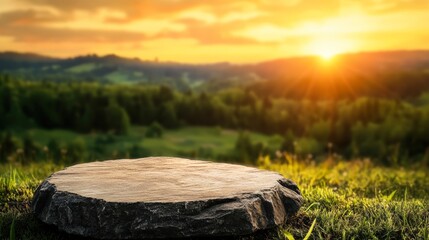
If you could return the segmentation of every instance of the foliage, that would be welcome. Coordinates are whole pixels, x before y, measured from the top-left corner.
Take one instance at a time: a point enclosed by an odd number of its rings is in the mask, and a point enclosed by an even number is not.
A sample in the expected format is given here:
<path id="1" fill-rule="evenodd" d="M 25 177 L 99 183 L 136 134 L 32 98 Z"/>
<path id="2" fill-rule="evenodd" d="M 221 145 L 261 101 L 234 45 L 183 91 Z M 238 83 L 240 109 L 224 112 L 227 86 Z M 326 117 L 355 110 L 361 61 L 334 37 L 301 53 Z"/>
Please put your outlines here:
<path id="1" fill-rule="evenodd" d="M 9 240 L 14 240 L 16 239 L 15 226 L 15 220 L 13 220 L 10 228 Z"/>
<path id="2" fill-rule="evenodd" d="M 281 134 L 284 138 L 282 149 L 298 154 L 302 157 L 309 155 L 319 159 L 333 153 L 341 155 L 345 158 L 370 157 L 373 161 L 383 165 L 408 165 L 423 161 L 429 162 L 429 106 L 423 100 L 396 100 L 385 98 L 373 98 L 361 97 L 350 99 L 315 101 L 317 100 L 291 100 L 283 97 L 275 98 L 267 96 L 262 97 L 247 89 L 225 89 L 216 93 L 181 93 L 164 86 L 153 87 L 141 86 L 105 85 L 94 83 L 60 83 L 13 80 L 0 74 L 0 111 L 4 117 L 0 118 L 0 139 L 7 147 L 1 149 L 3 158 L 11 154 L 10 149 L 20 148 L 7 132 L 16 129 L 27 129 L 31 127 L 38 127 L 48 129 L 65 129 L 87 133 L 104 133 L 109 132 L 119 135 L 129 134 L 130 125 L 149 126 L 156 121 L 166 128 L 175 129 L 185 126 L 206 126 L 255 131 L 267 134 Z M 25 145 L 27 149 L 26 156 L 35 149 L 28 140 Z M 251 154 L 249 158 L 255 159 L 255 154 Z"/>
<path id="3" fill-rule="evenodd" d="M 9 77 L 23 77 L 28 80 L 35 81 L 66 82 L 94 82 L 106 84 L 143 85 L 165 85 L 180 91 L 207 91 L 212 92 L 234 87 L 250 87 L 258 96 L 267 96 L 286 97 L 292 99 L 312 99 L 353 98 L 357 96 L 388 97 L 406 98 L 415 96 L 424 91 L 429 90 L 428 74 L 429 56 L 428 51 L 396 51 L 392 52 L 383 52 L 348 54 L 337 56 L 334 64 L 330 65 L 327 72 L 326 65 L 320 63 L 320 59 L 312 57 L 305 57 L 286 59 L 282 59 L 254 64 L 230 64 L 226 63 L 214 64 L 184 64 L 168 62 L 150 61 L 122 58 L 115 55 L 100 56 L 94 55 L 79 56 L 72 58 L 60 59 L 25 53 L 7 52 L 0 53 L 0 72 L 7 72 Z"/>
<path id="4" fill-rule="evenodd" d="M 217 127 L 183 127 L 179 129 L 163 129 L 160 124 L 154 123 L 147 127 L 131 127 L 128 135 L 119 135 L 111 133 L 94 133 L 86 134 L 63 130 L 30 129 L 11 131 L 4 135 L 3 141 L 0 132 L 0 145 L 6 146 L 0 149 L 0 163 L 11 163 L 30 164 L 36 162 L 44 162 L 49 161 L 67 165 L 75 163 L 106 159 L 133 158 L 157 155 L 176 155 L 184 157 L 211 159 L 220 159 L 241 162 L 246 162 L 240 156 L 244 152 L 234 147 L 240 137 L 239 131 L 221 129 Z M 262 153 L 273 153 L 280 147 L 281 137 L 277 136 L 270 136 L 248 131 L 246 135 L 251 144 L 245 149 L 248 163 L 253 162 Z"/>
<path id="5" fill-rule="evenodd" d="M 256 158 L 261 155 L 267 154 L 269 153 L 269 149 L 265 144 L 260 142 L 254 143 L 252 141 L 248 133 L 246 132 L 240 132 L 236 141 L 233 155 L 233 159 L 237 162 L 245 163 L 250 164 L 254 164 L 254 159 L 258 159 Z"/>
<path id="6" fill-rule="evenodd" d="M 163 64 L 109 56 L 103 57 L 91 56 L 62 60 L 38 57 L 32 62 L 9 61 L 15 56 L 6 54 L 6 58 L 1 59 L 0 69 L 11 71 L 14 75 L 0 74 L 0 236 L 21 239 L 74 239 L 38 222 L 29 211 L 29 204 L 36 186 L 52 172 L 77 162 L 156 155 L 168 155 L 256 164 L 265 169 L 276 171 L 297 182 L 306 201 L 299 213 L 290 219 L 279 234 L 279 239 L 429 239 L 429 179 L 427 173 L 429 162 L 429 85 L 426 58 L 410 61 L 405 69 L 400 62 L 388 60 L 385 64 L 399 67 L 394 72 L 391 66 L 379 71 L 376 57 L 360 59 L 360 55 L 346 57 L 366 71 L 364 75 L 344 75 L 340 68 L 327 74 L 315 67 L 314 78 L 303 75 L 308 66 L 316 66 L 311 58 L 289 62 L 281 60 L 249 67 L 243 66 L 236 68 L 223 64 L 198 67 L 171 63 Z M 104 84 L 108 82 L 122 83 L 128 81 L 126 85 Z M 93 77 L 101 77 L 100 82 Z"/>
<path id="7" fill-rule="evenodd" d="M 145 133 L 145 136 L 151 138 L 162 138 L 164 130 L 162 126 L 157 122 L 153 122 L 147 129 Z"/>
<path id="8" fill-rule="evenodd" d="M 312 239 L 428 239 L 429 213 L 429 177 L 425 168 L 414 169 L 378 167 L 373 165 L 369 160 L 355 160 L 346 162 L 339 159 L 327 159 L 320 163 L 309 160 L 299 159 L 291 155 L 287 154 L 275 159 L 267 157 L 261 157 L 258 162 L 261 168 L 280 172 L 286 177 L 294 180 L 298 185 L 305 199 L 305 203 L 297 215 L 289 219 L 280 231 L 277 239 L 303 239 L 307 236 Z M 44 225 L 37 221 L 29 211 L 29 202 L 36 187 L 43 179 L 53 172 L 63 167 L 50 163 L 38 163 L 25 166 L 18 165 L 12 166 L 0 165 L 1 178 L 0 185 L 0 203 L 2 203 L 0 214 L 0 236 L 9 236 L 10 229 L 13 220 L 17 239 L 71 239 L 72 237 Z"/>
<path id="9" fill-rule="evenodd" d="M 279 234 L 287 239 L 303 239 L 311 232 L 311 239 L 427 239 L 429 228 L 429 178 L 426 168 L 420 168 L 412 169 L 380 167 L 375 166 L 368 160 L 355 160 L 347 162 L 341 159 L 329 158 L 320 163 L 309 160 L 297 159 L 294 155 L 286 154 L 272 160 L 268 157 L 263 157 L 259 159 L 260 168 L 281 172 L 287 178 L 293 179 L 298 185 L 306 201 L 296 216 L 292 217 L 284 228 L 284 234 Z"/>
<path id="10" fill-rule="evenodd" d="M 130 126 L 130 122 L 129 117 L 125 109 L 120 106 L 113 100 L 112 100 L 107 107 L 105 111 L 106 111 L 105 115 L 106 119 L 106 126 L 108 126 L 108 130 L 110 130 L 116 133 L 117 134 L 127 134 L 129 131 Z"/>
<path id="11" fill-rule="evenodd" d="M 34 191 L 42 179 L 48 176 L 52 172 L 62 168 L 64 166 L 46 162 L 42 164 L 31 164 L 26 166 L 16 165 L 0 165 L 0 213 L 18 211 L 29 206 L 30 201 Z"/>

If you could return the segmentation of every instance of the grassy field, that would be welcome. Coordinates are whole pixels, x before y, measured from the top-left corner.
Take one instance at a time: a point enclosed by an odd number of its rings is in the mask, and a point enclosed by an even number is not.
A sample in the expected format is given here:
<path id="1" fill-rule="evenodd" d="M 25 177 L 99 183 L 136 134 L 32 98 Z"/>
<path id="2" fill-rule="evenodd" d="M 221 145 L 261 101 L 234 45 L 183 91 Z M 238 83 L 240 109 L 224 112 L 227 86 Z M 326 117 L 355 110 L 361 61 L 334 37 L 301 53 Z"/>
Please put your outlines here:
<path id="1" fill-rule="evenodd" d="M 282 239 L 303 239 L 307 236 L 311 239 L 429 239 L 429 177 L 426 169 L 413 169 L 389 168 L 373 166 L 369 160 L 357 160 L 344 162 L 334 159 L 328 159 L 321 163 L 316 163 L 305 160 L 299 160 L 287 155 L 277 159 L 261 158 L 258 162 L 260 168 L 276 171 L 297 182 L 305 199 L 305 203 L 297 215 L 292 218 L 275 234 L 269 238 Z M 29 209 L 29 202 L 36 187 L 42 180 L 53 172 L 64 167 L 48 163 L 40 163 L 26 166 L 16 166 L 0 165 L 1 178 L 0 183 L 0 239 L 7 239 L 11 234 L 15 234 L 16 239 L 73 239 L 73 237 L 59 232 L 52 227 L 43 225 L 32 216 Z M 314 228 L 309 228 L 314 222 Z"/>
<path id="2" fill-rule="evenodd" d="M 345 162 L 333 159 L 327 159 L 322 163 L 316 164 L 310 161 L 300 161 L 288 155 L 274 161 L 264 158 L 259 161 L 261 167 L 270 170 L 279 172 L 286 177 L 294 180 L 299 186 L 306 201 L 297 216 L 289 220 L 283 231 L 280 235 L 286 239 L 303 239 L 309 232 L 311 224 L 315 223 L 314 227 L 311 232 L 312 239 L 429 239 L 429 177 L 427 169 L 412 169 L 377 167 L 368 160 L 357 160 Z"/>
<path id="3" fill-rule="evenodd" d="M 87 149 L 94 149 L 97 142 L 101 142 L 103 153 L 95 157 L 88 157 L 88 160 L 96 160 L 110 158 L 116 158 L 127 157 L 126 152 L 134 146 L 144 149 L 147 156 L 172 155 L 176 156 L 193 157 L 204 159 L 216 159 L 226 155 L 234 150 L 235 143 L 239 135 L 238 131 L 212 127 L 185 127 L 173 130 L 164 130 L 162 138 L 151 138 L 144 136 L 147 128 L 134 126 L 127 135 L 117 135 L 102 133 L 86 134 L 82 134 L 71 131 L 63 130 L 30 129 L 14 132 L 13 134 L 21 138 L 25 136 L 29 136 L 41 145 L 47 145 L 53 139 L 57 140 L 60 145 L 66 145 L 79 140 L 84 142 Z M 279 149 L 282 139 L 280 136 L 276 135 L 269 136 L 253 132 L 247 132 L 252 142 L 260 142 L 267 146 L 273 152 Z"/>

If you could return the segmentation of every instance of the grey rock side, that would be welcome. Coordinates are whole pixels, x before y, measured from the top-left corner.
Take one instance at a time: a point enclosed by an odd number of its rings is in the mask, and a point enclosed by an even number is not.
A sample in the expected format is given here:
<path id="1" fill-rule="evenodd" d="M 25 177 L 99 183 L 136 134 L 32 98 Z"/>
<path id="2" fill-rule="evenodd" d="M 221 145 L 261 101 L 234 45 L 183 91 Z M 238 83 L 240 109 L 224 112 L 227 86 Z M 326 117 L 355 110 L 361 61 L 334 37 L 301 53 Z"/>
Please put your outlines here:
<path id="1" fill-rule="evenodd" d="M 303 201 L 301 194 L 296 184 L 276 173 L 238 165 L 165 157 L 149 157 L 151 158 L 115 160 L 79 164 L 53 174 L 38 187 L 32 200 L 32 209 L 37 217 L 43 222 L 57 226 L 60 230 L 73 234 L 103 239 L 169 238 L 215 236 L 245 235 L 260 230 L 273 228 L 284 223 L 287 218 L 298 211 Z"/>

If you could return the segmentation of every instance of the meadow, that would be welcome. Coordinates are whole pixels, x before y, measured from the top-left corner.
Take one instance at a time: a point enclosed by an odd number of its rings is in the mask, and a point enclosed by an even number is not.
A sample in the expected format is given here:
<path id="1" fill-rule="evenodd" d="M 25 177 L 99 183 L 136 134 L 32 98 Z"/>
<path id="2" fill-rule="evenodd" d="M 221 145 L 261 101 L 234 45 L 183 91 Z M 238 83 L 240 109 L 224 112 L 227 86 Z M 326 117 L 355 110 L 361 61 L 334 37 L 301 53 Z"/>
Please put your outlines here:
<path id="1" fill-rule="evenodd" d="M 74 76 L 54 71 L 52 75 L 28 77 L 36 73 L 29 69 L 29 75 L 0 73 L 0 239 L 76 239 L 40 222 L 30 213 L 30 202 L 37 185 L 55 171 L 77 163 L 110 159 L 133 158 L 164 155 L 243 164 L 278 172 L 298 184 L 306 201 L 296 216 L 290 218 L 280 229 L 247 237 L 255 239 L 429 239 L 429 101 L 428 72 L 415 62 L 416 69 L 380 72 L 371 69 L 368 61 L 363 66 L 371 77 L 353 76 L 346 83 L 339 72 L 312 78 L 295 80 L 273 75 L 266 81 L 246 82 L 244 78 L 237 78 L 238 88 L 227 85 L 234 76 L 206 82 L 207 91 L 179 87 L 175 85 L 111 84 L 124 76 L 118 73 L 131 73 L 125 70 L 109 71 L 110 65 L 100 72 L 107 75 L 97 82 L 96 77 L 71 74 L 91 71 L 96 65 L 68 66 L 66 71 Z M 195 72 L 191 80 L 185 78 L 185 71 L 199 68 L 181 66 L 173 76 L 158 65 L 151 78 L 159 83 L 176 82 L 183 75 L 183 85 L 199 84 L 200 75 Z M 267 71 L 284 68 L 271 63 Z"/>
<path id="2" fill-rule="evenodd" d="M 161 129 L 161 136 L 148 136 L 149 127 L 132 126 L 128 134 L 124 135 L 117 135 L 109 133 L 80 133 L 68 130 L 60 129 L 45 129 L 37 128 L 13 130 L 9 132 L 18 143 L 16 151 L 9 155 L 9 163 L 17 162 L 26 163 L 31 162 L 38 159 L 43 161 L 47 160 L 69 164 L 77 162 L 88 161 L 123 158 L 132 158 L 150 156 L 173 156 L 190 157 L 211 160 L 236 161 L 237 155 L 237 141 L 240 135 L 246 136 L 251 143 L 258 143 L 265 147 L 267 152 L 274 152 L 280 148 L 283 140 L 280 135 L 270 135 L 249 131 L 241 131 L 216 127 L 204 127 L 192 126 L 182 127 L 178 129 Z M 31 139 L 34 150 L 39 153 L 28 156 L 24 154 L 20 155 L 15 152 L 25 148 L 21 142 L 25 142 L 25 139 Z M 78 144 L 78 156 L 81 158 L 71 160 L 70 156 Z M 56 149 L 64 152 L 59 154 L 55 154 L 56 151 Z"/>
<path id="3" fill-rule="evenodd" d="M 304 199 L 303 207 L 281 227 L 236 238 L 249 240 L 342 239 L 414 239 L 429 240 L 429 0 L 227 0 L 208 1 L 184 0 L 70 0 L 0 0 L 0 240 L 33 239 L 80 239 L 42 223 L 31 213 L 31 200 L 38 185 L 53 173 L 76 164 L 114 159 L 133 159 L 154 156 L 179 157 L 250 166 L 276 172 L 297 183 Z M 215 219 L 223 229 L 232 230 L 228 221 L 243 218 L 225 214 L 223 206 L 212 208 L 218 201 L 208 201 L 211 215 L 199 210 L 195 219 L 220 213 L 228 220 Z M 132 228 L 149 232 L 145 220 L 133 219 Z M 271 217 L 271 205 L 262 201 L 255 209 Z M 156 212 L 167 230 L 171 229 L 170 218 L 148 207 L 150 212 Z M 200 180 L 211 191 L 224 193 L 225 188 Z M 91 178 L 100 180 L 107 171 L 91 172 Z M 137 181 L 143 184 L 166 183 L 155 177 L 154 182 Z M 173 189 L 167 189 L 171 199 L 178 194 Z M 188 187 L 187 178 L 176 180 Z M 86 183 L 95 194 L 101 191 Z M 151 216 L 150 223 L 161 232 Z M 65 205 L 68 219 L 71 205 Z M 121 214 L 131 212 L 118 207 Z M 198 188 L 194 193 L 206 196 Z M 118 178 L 104 178 L 122 183 Z M 226 206 L 237 206 L 228 200 Z M 216 176 L 204 172 L 205 177 Z M 243 185 L 251 184 L 241 179 Z"/>
<path id="4" fill-rule="evenodd" d="M 257 162 L 258 167 L 278 172 L 297 183 L 305 199 L 305 203 L 296 216 L 289 219 L 285 225 L 275 231 L 254 236 L 246 236 L 247 239 L 399 239 L 429 239 L 429 177 L 426 168 L 393 168 L 376 166 L 367 159 L 359 159 L 347 161 L 331 157 L 319 162 L 307 159 L 299 159 L 289 154 L 283 154 L 275 158 L 265 157 L 260 157 Z M 0 165 L 1 178 L 0 183 L 0 239 L 75 239 L 75 237 L 58 232 L 54 227 L 44 225 L 37 221 L 31 213 L 29 206 L 34 190 L 41 181 L 55 171 L 65 166 L 45 162 L 26 165 Z"/>
<path id="5" fill-rule="evenodd" d="M 293 179 L 298 184 L 305 199 L 305 203 L 297 215 L 289 220 L 287 225 L 279 233 L 279 239 L 304 239 L 308 234 L 312 234 L 309 239 L 429 239 L 429 177 L 427 169 L 421 168 L 410 169 L 375 166 L 369 159 L 359 159 L 348 161 L 332 158 L 328 158 L 320 163 L 299 159 L 287 154 L 279 159 L 272 161 L 268 158 L 261 158 L 259 162 L 260 167 L 281 173 L 287 178 Z M 309 229 L 314 222 L 314 228 L 310 231 Z"/>

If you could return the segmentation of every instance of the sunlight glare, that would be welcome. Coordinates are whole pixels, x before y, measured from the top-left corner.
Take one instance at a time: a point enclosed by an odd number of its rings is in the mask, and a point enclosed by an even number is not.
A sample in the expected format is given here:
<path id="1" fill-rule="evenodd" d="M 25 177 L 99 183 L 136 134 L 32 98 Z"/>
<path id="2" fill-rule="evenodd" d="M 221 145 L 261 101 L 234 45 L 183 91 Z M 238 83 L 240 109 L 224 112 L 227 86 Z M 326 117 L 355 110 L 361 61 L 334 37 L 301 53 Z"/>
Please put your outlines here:
<path id="1" fill-rule="evenodd" d="M 332 51 L 322 51 L 317 54 L 324 60 L 328 61 L 332 59 L 337 53 L 336 53 Z"/>
<path id="2" fill-rule="evenodd" d="M 339 54 L 351 51 L 352 49 L 352 44 L 348 41 L 342 39 L 332 38 L 318 38 L 311 42 L 308 46 L 308 50 L 309 54 L 318 56 L 322 59 L 326 61 L 330 61 L 333 57 Z"/>

